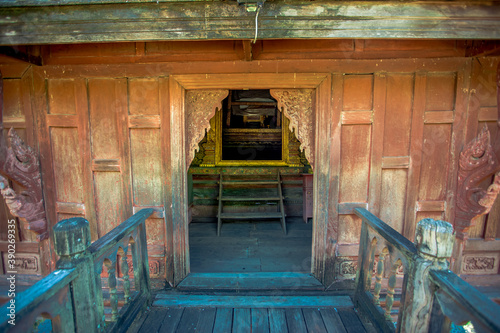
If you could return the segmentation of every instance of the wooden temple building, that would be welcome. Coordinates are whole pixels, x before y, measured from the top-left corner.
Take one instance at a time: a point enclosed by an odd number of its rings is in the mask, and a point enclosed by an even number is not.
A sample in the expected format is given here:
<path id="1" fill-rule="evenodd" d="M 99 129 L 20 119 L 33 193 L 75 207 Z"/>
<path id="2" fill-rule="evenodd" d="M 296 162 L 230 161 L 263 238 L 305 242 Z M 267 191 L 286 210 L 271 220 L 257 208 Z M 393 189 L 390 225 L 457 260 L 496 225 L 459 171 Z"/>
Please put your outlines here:
<path id="1" fill-rule="evenodd" d="M 54 332 L 134 331 L 221 331 L 360 332 L 365 331 L 436 332 L 450 323 L 461 324 L 470 320 L 479 332 L 500 329 L 495 301 L 500 299 L 500 112 L 500 1 L 437 1 L 153 0 L 5 0 L 0 2 L 1 141 L 0 145 L 0 284 L 5 311 L 10 303 L 11 275 L 16 275 L 16 325 L 2 311 L 1 330 L 24 331 L 40 316 L 50 319 Z M 382 303 L 385 313 L 373 309 Z M 470 285 L 487 293 L 480 296 Z"/>

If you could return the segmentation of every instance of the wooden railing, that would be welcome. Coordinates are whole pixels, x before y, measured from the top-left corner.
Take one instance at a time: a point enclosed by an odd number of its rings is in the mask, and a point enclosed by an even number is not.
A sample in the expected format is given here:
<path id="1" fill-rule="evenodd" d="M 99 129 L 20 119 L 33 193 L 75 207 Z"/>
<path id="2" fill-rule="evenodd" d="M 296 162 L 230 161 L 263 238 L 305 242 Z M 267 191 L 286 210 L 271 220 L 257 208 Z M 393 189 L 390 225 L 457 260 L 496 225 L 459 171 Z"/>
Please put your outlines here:
<path id="1" fill-rule="evenodd" d="M 53 332 L 118 332 L 126 330 L 139 312 L 150 304 L 151 298 L 146 238 L 145 220 L 153 213 L 153 209 L 143 209 L 101 238 L 90 245 L 90 230 L 88 222 L 82 218 L 73 218 L 61 221 L 54 227 L 54 248 L 60 258 L 56 265 L 56 270 L 27 290 L 16 296 L 13 310 L 9 301 L 0 312 L 3 316 L 0 320 L 0 332 L 29 332 L 43 319 L 48 320 Z M 132 258 L 133 286 L 132 290 L 129 278 L 130 264 L 127 259 L 129 252 Z M 108 302 L 111 309 L 110 319 L 106 321 L 105 306 Z M 103 267 L 106 267 L 106 288 L 102 287 Z M 124 294 L 118 292 L 117 281 L 119 281 Z M 122 278 L 117 278 L 117 267 Z M 15 316 L 4 316 L 11 313 Z"/>
<path id="2" fill-rule="evenodd" d="M 416 227 L 415 245 L 388 225 L 365 209 L 356 208 L 355 212 L 362 220 L 355 295 L 355 304 L 364 314 L 368 315 L 380 332 L 449 332 L 451 323 L 461 326 L 471 321 L 477 332 L 500 332 L 500 307 L 455 274 L 448 270 L 448 260 L 452 253 L 454 237 L 453 228 L 450 223 L 428 219 L 421 220 Z M 399 311 L 395 311 L 393 307 L 396 292 L 400 293 Z M 381 301 L 384 295 L 386 300 Z"/>

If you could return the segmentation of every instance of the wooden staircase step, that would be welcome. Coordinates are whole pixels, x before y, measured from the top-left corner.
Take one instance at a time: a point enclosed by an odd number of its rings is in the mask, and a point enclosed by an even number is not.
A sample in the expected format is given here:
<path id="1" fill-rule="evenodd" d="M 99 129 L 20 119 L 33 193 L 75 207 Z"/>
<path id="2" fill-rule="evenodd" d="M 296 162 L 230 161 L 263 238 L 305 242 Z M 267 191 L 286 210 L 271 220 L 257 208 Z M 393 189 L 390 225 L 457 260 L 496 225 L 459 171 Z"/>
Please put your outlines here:
<path id="1" fill-rule="evenodd" d="M 228 296 L 206 295 L 174 295 L 158 294 L 153 303 L 153 307 L 213 307 L 256 308 L 299 308 L 338 307 L 348 307 L 350 308 L 354 306 L 349 296 Z"/>
<path id="2" fill-rule="evenodd" d="M 296 291 L 324 291 L 324 286 L 313 276 L 309 273 L 293 272 L 254 272 L 250 273 L 190 273 L 177 287 L 178 290 L 187 291 L 236 291 L 285 291 L 289 290 Z"/>
<path id="3" fill-rule="evenodd" d="M 224 185 L 277 185 L 281 183 L 277 181 L 270 181 L 272 180 L 266 181 L 229 181 L 226 180 L 222 181 L 223 186 Z"/>
<path id="4" fill-rule="evenodd" d="M 262 219 L 271 218 L 281 218 L 283 213 L 279 212 L 262 212 L 260 213 L 222 213 L 218 216 L 221 218 L 228 219 L 255 219 L 264 218 Z"/>
<path id="5" fill-rule="evenodd" d="M 262 197 L 256 198 L 258 197 L 238 196 L 225 196 L 221 197 L 218 197 L 218 200 L 227 201 L 280 201 L 280 197 Z"/>

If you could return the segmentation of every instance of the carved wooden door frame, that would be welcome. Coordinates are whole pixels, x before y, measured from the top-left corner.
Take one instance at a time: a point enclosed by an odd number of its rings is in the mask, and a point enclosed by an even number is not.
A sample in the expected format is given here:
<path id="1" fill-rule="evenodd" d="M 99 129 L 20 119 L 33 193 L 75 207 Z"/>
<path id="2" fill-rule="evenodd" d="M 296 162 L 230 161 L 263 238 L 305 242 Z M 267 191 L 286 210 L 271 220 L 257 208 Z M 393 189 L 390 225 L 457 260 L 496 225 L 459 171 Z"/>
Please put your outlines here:
<path id="1" fill-rule="evenodd" d="M 187 116 L 185 99 L 187 90 L 202 89 L 218 90 L 218 89 L 314 89 L 313 97 L 314 129 L 314 142 L 310 143 L 314 149 L 313 161 L 314 167 L 314 198 L 312 260 L 312 272 L 320 281 L 324 281 L 325 262 L 327 245 L 327 235 L 329 216 L 335 212 L 337 208 L 336 202 L 329 201 L 330 191 L 338 191 L 334 186 L 338 180 L 330 171 L 332 162 L 338 157 L 335 150 L 330 149 L 331 140 L 321 140 L 321 138 L 340 137 L 334 126 L 331 118 L 332 104 L 332 81 L 331 74 L 303 73 L 246 73 L 242 74 L 203 74 L 173 75 L 169 77 L 169 106 L 168 119 L 163 119 L 169 123 L 170 141 L 166 152 L 170 158 L 169 167 L 167 171 L 171 184 L 171 194 L 166 199 L 166 207 L 171 207 L 169 217 L 172 224 L 172 237 L 167 238 L 172 241 L 172 254 L 167 255 L 172 258 L 173 280 L 175 286 L 189 274 L 188 206 L 187 169 L 189 165 L 189 151 L 191 144 L 188 140 L 189 136 L 193 137 L 192 133 L 188 135 L 190 124 L 186 123 Z M 224 99 L 223 93 L 219 94 L 215 93 L 216 98 Z M 336 131 L 337 135 L 330 135 L 331 130 Z"/>

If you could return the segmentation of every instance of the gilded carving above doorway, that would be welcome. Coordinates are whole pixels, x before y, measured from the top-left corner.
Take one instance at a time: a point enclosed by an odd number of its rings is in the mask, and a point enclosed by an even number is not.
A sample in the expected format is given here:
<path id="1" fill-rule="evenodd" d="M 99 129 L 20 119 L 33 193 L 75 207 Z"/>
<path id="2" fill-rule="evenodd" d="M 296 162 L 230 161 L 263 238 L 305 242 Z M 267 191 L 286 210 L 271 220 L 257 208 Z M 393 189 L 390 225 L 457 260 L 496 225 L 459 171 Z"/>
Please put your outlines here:
<path id="1" fill-rule="evenodd" d="M 313 99 L 314 89 L 271 89 L 270 91 L 272 96 L 277 100 L 279 109 L 283 110 L 284 114 L 290 121 L 289 130 L 293 132 L 301 143 L 301 147 L 305 152 L 305 156 L 314 169 L 314 124 Z"/>

